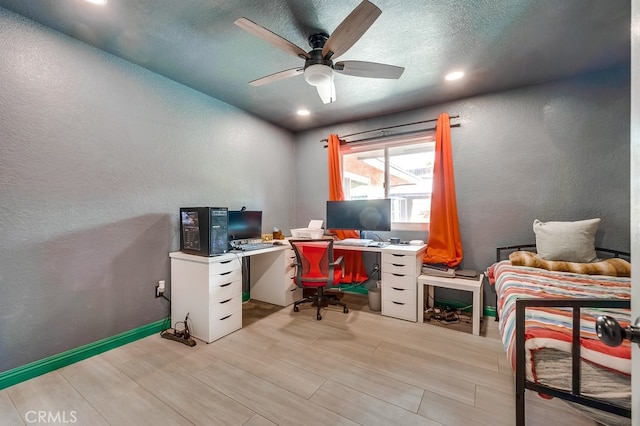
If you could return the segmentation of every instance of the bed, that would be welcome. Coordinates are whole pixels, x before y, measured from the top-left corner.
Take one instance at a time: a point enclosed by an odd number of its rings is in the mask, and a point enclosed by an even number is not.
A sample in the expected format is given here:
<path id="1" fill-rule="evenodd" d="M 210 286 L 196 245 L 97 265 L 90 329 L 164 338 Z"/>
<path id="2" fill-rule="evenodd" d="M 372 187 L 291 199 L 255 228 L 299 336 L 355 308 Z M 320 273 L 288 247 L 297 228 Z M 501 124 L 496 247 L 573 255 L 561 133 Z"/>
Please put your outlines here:
<path id="1" fill-rule="evenodd" d="M 508 359 L 516 373 L 516 420 L 518 425 L 525 425 L 524 389 L 535 391 L 543 398 L 555 397 L 564 400 L 596 421 L 605 425 L 631 425 L 631 343 L 625 340 L 620 346 L 609 347 L 597 338 L 595 325 L 596 317 L 604 315 L 613 317 L 624 327 L 630 324 L 631 269 L 626 252 L 593 248 L 598 254 L 589 262 L 572 262 L 543 259 L 537 251 L 540 247 L 539 243 L 513 246 L 499 247 L 496 254 L 496 262 L 487 269 L 487 275 L 496 292 L 496 310 L 500 333 Z"/>

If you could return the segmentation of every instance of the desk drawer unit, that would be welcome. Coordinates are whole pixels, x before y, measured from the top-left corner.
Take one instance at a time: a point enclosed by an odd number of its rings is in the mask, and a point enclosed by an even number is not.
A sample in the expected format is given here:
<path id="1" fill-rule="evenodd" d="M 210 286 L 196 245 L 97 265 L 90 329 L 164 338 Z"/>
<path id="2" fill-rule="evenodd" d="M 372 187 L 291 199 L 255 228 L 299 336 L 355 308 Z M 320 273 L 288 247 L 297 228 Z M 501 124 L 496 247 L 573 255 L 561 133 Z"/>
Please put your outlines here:
<path id="1" fill-rule="evenodd" d="M 205 341 L 210 342 L 226 335 L 242 327 L 242 287 L 241 276 L 236 281 L 234 281 L 218 285 L 210 284 L 209 311 L 209 324 Z"/>
<path id="2" fill-rule="evenodd" d="M 285 252 L 285 298 L 284 305 L 287 306 L 292 303 L 302 298 L 302 289 L 297 286 L 295 282 L 295 276 L 296 272 L 295 261 L 296 261 L 295 252 L 291 249 L 287 249 Z"/>
<path id="3" fill-rule="evenodd" d="M 410 321 L 416 321 L 416 309 L 417 303 L 416 280 L 420 267 L 417 263 L 416 255 L 411 253 L 405 253 L 383 252 L 381 269 L 382 271 L 382 315 L 393 317 Z"/>
<path id="4" fill-rule="evenodd" d="M 179 255 L 171 258 L 171 294 L 172 298 L 171 315 L 173 326 L 179 321 L 183 321 L 188 313 L 189 317 L 189 325 L 193 336 L 208 343 L 226 335 L 242 327 L 242 281 L 241 262 L 236 258 L 228 256 L 223 256 L 212 258 Z"/>
<path id="5" fill-rule="evenodd" d="M 251 280 L 250 295 L 251 299 L 260 301 L 280 306 L 287 306 L 291 304 L 296 300 L 302 297 L 302 290 L 296 286 L 293 278 L 296 269 L 291 265 L 294 261 L 295 257 L 293 249 L 286 249 L 251 257 Z"/>
<path id="6" fill-rule="evenodd" d="M 224 294 L 219 292 L 215 300 L 210 300 L 208 333 L 207 338 L 202 340 L 210 342 L 222 337 L 242 327 L 242 308 L 241 281 L 235 281 L 226 288 L 233 290 L 235 294 L 226 297 L 220 297 Z"/>

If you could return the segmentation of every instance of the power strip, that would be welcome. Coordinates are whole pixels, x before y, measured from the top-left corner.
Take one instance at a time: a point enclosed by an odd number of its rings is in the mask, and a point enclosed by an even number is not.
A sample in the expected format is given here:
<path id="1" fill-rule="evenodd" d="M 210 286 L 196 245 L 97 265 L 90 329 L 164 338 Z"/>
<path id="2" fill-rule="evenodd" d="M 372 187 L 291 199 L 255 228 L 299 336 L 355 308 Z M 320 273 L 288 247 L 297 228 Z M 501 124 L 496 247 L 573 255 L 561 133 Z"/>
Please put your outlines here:
<path id="1" fill-rule="evenodd" d="M 191 347 L 196 346 L 196 341 L 187 333 L 173 329 L 169 329 L 162 332 L 161 335 L 162 338 L 179 342 Z"/>
<path id="2" fill-rule="evenodd" d="M 459 314 L 460 316 L 460 310 L 451 308 L 448 307 L 444 309 L 436 307 L 432 308 L 428 308 L 424 313 L 424 320 L 429 321 L 433 320 L 441 322 L 446 324 L 457 323 L 460 321 Z"/>

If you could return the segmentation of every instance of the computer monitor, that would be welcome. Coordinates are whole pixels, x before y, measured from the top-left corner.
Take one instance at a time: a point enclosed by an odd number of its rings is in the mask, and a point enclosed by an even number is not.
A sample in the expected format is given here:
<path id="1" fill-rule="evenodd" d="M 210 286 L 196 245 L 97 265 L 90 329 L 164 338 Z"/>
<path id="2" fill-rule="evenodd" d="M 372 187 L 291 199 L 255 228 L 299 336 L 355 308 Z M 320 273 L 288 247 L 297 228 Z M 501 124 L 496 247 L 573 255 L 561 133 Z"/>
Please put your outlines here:
<path id="1" fill-rule="evenodd" d="M 391 199 L 367 199 L 363 200 L 327 201 L 326 208 L 326 229 L 343 230 L 380 231 L 391 231 Z"/>
<path id="2" fill-rule="evenodd" d="M 228 211 L 228 237 L 229 241 L 260 239 L 262 236 L 262 211 L 251 211 L 247 210 L 235 211 Z"/>

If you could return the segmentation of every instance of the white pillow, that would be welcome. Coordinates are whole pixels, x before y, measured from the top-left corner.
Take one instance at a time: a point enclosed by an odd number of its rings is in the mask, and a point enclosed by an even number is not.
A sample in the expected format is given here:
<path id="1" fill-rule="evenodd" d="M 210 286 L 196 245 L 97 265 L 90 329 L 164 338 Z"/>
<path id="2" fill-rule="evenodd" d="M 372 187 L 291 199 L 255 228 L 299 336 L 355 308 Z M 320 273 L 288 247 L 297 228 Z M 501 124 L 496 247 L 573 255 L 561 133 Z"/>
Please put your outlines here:
<path id="1" fill-rule="evenodd" d="M 542 222 L 537 219 L 533 221 L 533 227 L 536 237 L 536 249 L 539 257 L 546 260 L 561 261 L 584 263 L 596 261 L 597 259 L 595 248 L 595 237 L 601 218 L 570 222 Z"/>

